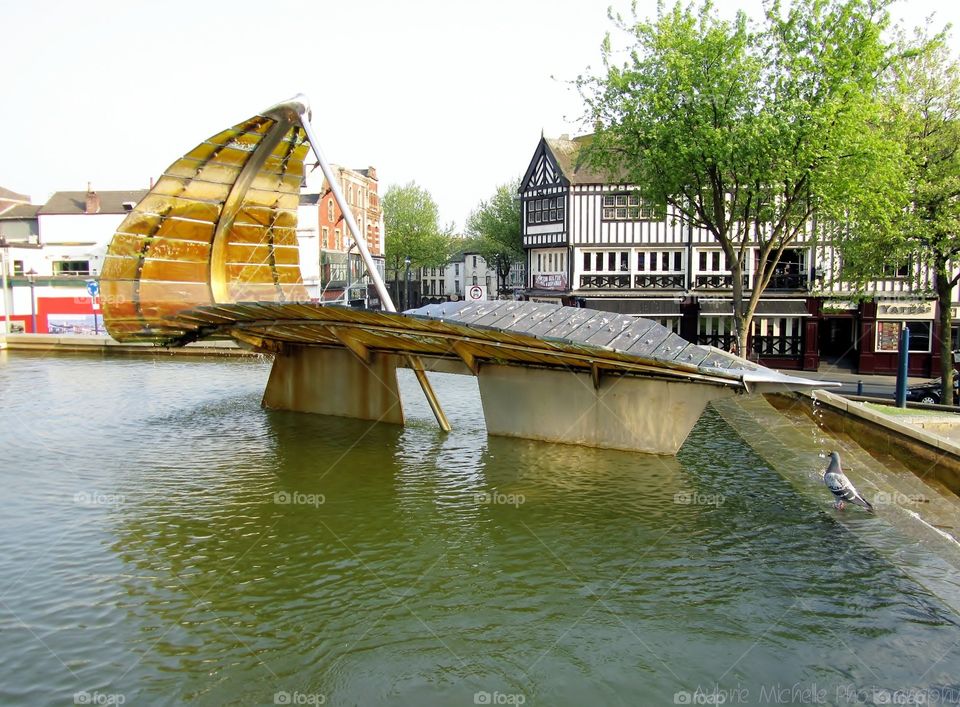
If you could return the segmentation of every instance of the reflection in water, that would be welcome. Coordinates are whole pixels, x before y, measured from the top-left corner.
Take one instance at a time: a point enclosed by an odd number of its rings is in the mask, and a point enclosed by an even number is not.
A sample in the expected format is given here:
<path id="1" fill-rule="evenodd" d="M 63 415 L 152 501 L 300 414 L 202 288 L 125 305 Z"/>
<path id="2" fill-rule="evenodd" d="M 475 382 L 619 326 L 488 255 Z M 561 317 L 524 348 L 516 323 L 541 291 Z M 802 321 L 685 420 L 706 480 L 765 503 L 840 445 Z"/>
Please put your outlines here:
<path id="1" fill-rule="evenodd" d="M 323 696 L 328 704 L 474 704 L 474 693 L 523 695 L 527 704 L 672 704 L 678 691 L 740 688 L 746 704 L 759 704 L 764 686 L 817 683 L 836 704 L 838 689 L 930 687 L 956 682 L 960 630 L 955 616 L 771 471 L 709 410 L 676 459 L 501 438 L 486 438 L 472 379 L 442 376 L 436 385 L 455 426 L 450 435 L 437 432 L 425 407 L 411 398 L 406 428 L 260 409 L 258 403 L 267 367 L 251 361 L 113 360 L 8 356 L 0 366 L 3 436 L 11 457 L 3 478 L 11 500 L 1 522 L 0 574 L 7 580 L 0 606 L 2 703 L 69 703 L 76 691 L 123 693 L 128 703 L 273 704 L 277 693 Z"/>

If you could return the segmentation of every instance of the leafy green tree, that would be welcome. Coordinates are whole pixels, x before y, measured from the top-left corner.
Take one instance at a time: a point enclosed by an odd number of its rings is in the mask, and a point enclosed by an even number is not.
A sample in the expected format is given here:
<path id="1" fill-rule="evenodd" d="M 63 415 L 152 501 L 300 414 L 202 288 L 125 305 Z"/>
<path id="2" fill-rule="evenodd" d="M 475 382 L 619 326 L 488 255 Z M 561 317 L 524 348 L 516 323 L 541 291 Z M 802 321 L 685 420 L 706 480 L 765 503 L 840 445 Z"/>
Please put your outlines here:
<path id="1" fill-rule="evenodd" d="M 443 231 L 438 224 L 438 207 L 429 192 L 413 182 L 401 186 L 393 185 L 387 189 L 382 200 L 382 205 L 386 235 L 385 240 L 385 263 L 388 274 L 392 273 L 395 300 L 401 291 L 400 282 L 406 273 L 406 259 L 410 259 L 410 268 L 443 266 L 446 262 L 451 248 L 449 228 Z"/>
<path id="2" fill-rule="evenodd" d="M 888 123 L 889 132 L 896 133 L 904 144 L 907 192 L 905 205 L 894 227 L 870 234 L 856 234 L 842 243 L 845 275 L 862 284 L 883 276 L 883 266 L 892 262 L 910 262 L 929 268 L 934 274 L 933 290 L 937 300 L 941 339 L 940 343 L 942 387 L 941 401 L 948 405 L 953 403 L 952 316 L 952 291 L 960 279 L 960 271 L 957 267 L 960 254 L 960 64 L 952 58 L 943 34 L 932 37 L 927 27 L 916 30 L 914 38 L 899 37 L 899 51 L 904 60 L 893 65 L 890 72 L 889 91 L 891 117 Z M 924 270 L 918 266 L 912 273 L 916 289 L 928 286 L 920 280 Z"/>
<path id="3" fill-rule="evenodd" d="M 474 241 L 474 245 L 486 262 L 495 268 L 498 279 L 498 291 L 503 292 L 513 264 L 523 257 L 521 226 L 521 205 L 517 195 L 519 187 L 519 178 L 510 183 L 499 186 L 491 198 L 480 203 L 467 219 L 466 232 Z"/>
<path id="4" fill-rule="evenodd" d="M 891 56 L 882 38 L 890 0 L 794 0 L 785 11 L 777 1 L 767 4 L 761 26 L 754 28 L 742 12 L 732 21 L 720 19 L 709 0 L 700 5 L 661 7 L 656 21 L 614 20 L 632 42 L 627 60 L 617 65 L 608 35 L 604 43 L 604 74 L 577 80 L 596 134 L 585 156 L 594 166 L 622 176 L 623 183 L 634 185 L 645 199 L 670 207 L 675 217 L 695 228 L 708 231 L 723 249 L 731 272 L 735 328 L 741 353 L 746 351 L 747 337 L 758 301 L 774 275 L 783 253 L 809 228 L 814 213 L 824 222 L 848 223 L 851 219 L 881 227 L 893 218 L 900 184 L 896 143 L 879 130 L 881 76 Z M 754 257 L 754 287 L 747 294 L 743 275 L 750 257 Z"/>

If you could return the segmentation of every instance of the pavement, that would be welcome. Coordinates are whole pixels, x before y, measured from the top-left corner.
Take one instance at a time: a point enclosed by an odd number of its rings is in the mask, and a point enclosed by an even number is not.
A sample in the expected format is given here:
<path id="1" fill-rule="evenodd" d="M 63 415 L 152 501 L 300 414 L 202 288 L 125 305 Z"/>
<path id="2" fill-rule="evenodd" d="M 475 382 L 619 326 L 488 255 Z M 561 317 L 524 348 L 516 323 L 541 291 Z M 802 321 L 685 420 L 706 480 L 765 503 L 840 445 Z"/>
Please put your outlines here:
<path id="1" fill-rule="evenodd" d="M 896 383 L 896 375 L 877 375 L 859 374 L 847 369 L 824 365 L 817 371 L 805 371 L 787 370 L 781 371 L 786 374 L 818 380 L 836 382 L 841 382 L 841 388 L 832 390 L 841 394 L 857 394 L 858 384 L 862 382 L 863 388 L 862 395 L 869 396 L 894 398 Z M 908 385 L 917 384 L 927 382 L 931 378 L 921 377 L 908 377 Z"/>

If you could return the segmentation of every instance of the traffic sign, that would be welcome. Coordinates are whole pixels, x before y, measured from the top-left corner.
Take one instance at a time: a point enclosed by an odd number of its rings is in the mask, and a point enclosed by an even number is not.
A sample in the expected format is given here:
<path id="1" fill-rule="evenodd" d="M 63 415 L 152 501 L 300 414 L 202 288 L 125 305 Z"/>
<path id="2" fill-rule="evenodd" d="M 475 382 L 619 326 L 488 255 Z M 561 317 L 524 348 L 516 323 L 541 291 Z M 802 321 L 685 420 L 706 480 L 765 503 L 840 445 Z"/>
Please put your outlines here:
<path id="1" fill-rule="evenodd" d="M 473 285 L 468 287 L 466 293 L 466 301 L 482 301 L 487 299 L 485 286 Z"/>
<path id="2" fill-rule="evenodd" d="M 98 296 L 99 290 L 99 283 L 95 280 L 86 280 L 86 288 L 90 297 L 94 298 Z"/>

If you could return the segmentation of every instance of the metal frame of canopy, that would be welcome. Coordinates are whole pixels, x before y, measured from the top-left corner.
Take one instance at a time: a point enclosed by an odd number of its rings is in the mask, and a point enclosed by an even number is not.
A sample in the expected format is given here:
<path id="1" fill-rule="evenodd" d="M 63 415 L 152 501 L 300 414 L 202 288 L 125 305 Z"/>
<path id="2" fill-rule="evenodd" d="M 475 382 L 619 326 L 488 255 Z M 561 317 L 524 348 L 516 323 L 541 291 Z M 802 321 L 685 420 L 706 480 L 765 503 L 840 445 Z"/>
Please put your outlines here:
<path id="1" fill-rule="evenodd" d="M 311 124 L 312 115 L 306 96 L 299 94 L 286 101 L 282 102 L 265 111 L 264 115 L 278 120 L 278 124 L 298 122 L 306 133 L 309 142 L 333 195 L 342 213 L 363 261 L 387 312 L 396 312 L 396 308 L 370 253 L 362 233 L 325 156 Z M 406 355 L 406 360 L 416 376 L 440 428 L 447 432 L 451 431 L 451 427 L 429 380 L 422 364 L 416 356 Z"/>

